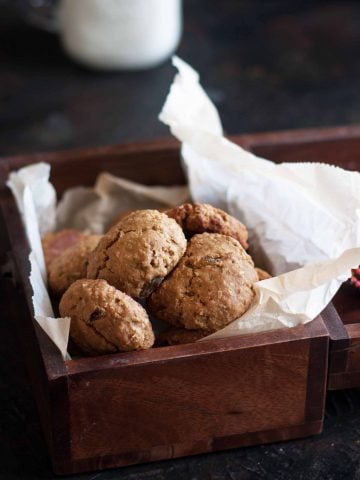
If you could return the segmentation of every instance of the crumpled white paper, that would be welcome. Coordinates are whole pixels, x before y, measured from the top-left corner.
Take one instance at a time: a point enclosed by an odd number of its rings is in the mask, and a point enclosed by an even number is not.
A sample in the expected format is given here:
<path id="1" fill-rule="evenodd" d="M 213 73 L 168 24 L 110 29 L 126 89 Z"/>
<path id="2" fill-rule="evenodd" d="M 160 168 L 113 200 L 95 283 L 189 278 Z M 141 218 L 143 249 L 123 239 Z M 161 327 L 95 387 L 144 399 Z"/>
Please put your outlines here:
<path id="1" fill-rule="evenodd" d="M 55 190 L 49 181 L 50 165 L 43 163 L 38 163 L 21 169 L 10 174 L 7 184 L 14 196 L 19 210 L 22 216 L 30 247 L 30 281 L 33 291 L 33 299 L 34 317 L 38 323 L 58 347 L 64 359 L 68 357 L 67 352 L 70 324 L 70 318 L 54 319 L 54 314 L 46 286 L 47 277 L 44 256 L 41 239 L 44 234 L 54 229 L 56 222 L 56 194 Z"/>
<path id="2" fill-rule="evenodd" d="M 197 71 L 175 56 L 173 62 L 178 71 L 159 119 L 169 126 L 172 132 L 182 143 L 182 155 L 193 200 L 199 202 L 207 202 L 224 209 L 244 222 L 250 231 L 250 241 L 255 252 L 264 251 L 272 268 L 272 273 L 280 276 L 256 283 L 256 301 L 248 312 L 225 328 L 206 338 L 222 337 L 295 325 L 313 320 L 325 307 L 349 275 L 350 269 L 360 264 L 360 174 L 329 165 L 317 163 L 283 163 L 278 165 L 270 161 L 259 158 L 223 137 L 221 124 L 216 109 L 200 86 Z M 304 267 L 290 272 L 300 266 Z"/>
<path id="3" fill-rule="evenodd" d="M 15 196 L 29 238 L 31 271 L 30 281 L 34 291 L 33 302 L 36 319 L 66 358 L 70 319 L 54 319 L 46 285 L 46 271 L 40 236 L 56 228 L 77 228 L 96 233 L 103 233 L 118 214 L 130 209 L 167 207 L 181 204 L 189 199 L 189 190 L 194 201 L 210 203 L 226 210 L 244 222 L 249 229 L 253 255 L 258 263 L 260 258 L 276 277 L 255 284 L 256 297 L 252 307 L 239 319 L 207 338 L 230 336 L 304 324 L 314 319 L 325 307 L 354 267 L 360 263 L 360 173 L 346 171 L 336 167 L 317 163 L 285 163 L 278 165 L 255 156 L 224 138 L 218 112 L 199 84 L 198 74 L 187 64 L 175 57 L 174 64 L 179 70 L 160 116 L 161 120 L 170 126 L 172 132 L 182 143 L 182 156 L 190 187 L 148 187 L 104 173 L 99 176 L 94 188 L 77 187 L 67 191 L 56 209 L 55 192 L 49 181 L 50 165 L 38 164 L 26 167 L 10 175 L 8 184 Z"/>
<path id="4" fill-rule="evenodd" d="M 107 230 L 116 217 L 128 210 L 151 208 L 155 209 L 176 206 L 189 200 L 190 194 L 187 186 L 173 186 L 169 187 L 140 185 L 134 182 L 116 177 L 108 173 L 101 173 L 97 179 L 94 188 L 78 187 L 67 190 L 57 208 L 57 228 L 74 228 L 100 234 Z"/>

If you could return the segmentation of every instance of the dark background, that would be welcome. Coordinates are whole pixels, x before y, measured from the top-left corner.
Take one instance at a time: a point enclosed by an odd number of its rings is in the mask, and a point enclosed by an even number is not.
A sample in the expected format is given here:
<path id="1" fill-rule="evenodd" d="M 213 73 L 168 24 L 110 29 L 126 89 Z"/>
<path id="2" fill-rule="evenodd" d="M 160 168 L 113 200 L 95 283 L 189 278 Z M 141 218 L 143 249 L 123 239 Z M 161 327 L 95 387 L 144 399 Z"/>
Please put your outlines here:
<path id="1" fill-rule="evenodd" d="M 184 35 L 177 53 L 200 72 L 203 85 L 219 109 L 226 132 L 236 133 L 360 123 L 359 75 L 360 71 L 360 2 L 296 1 L 184 0 Z M 56 36 L 27 27 L 14 12 L 15 2 L 0 0 L 0 155 L 119 143 L 168 135 L 168 131 L 156 120 L 174 74 L 170 61 L 155 69 L 133 73 L 98 73 L 79 67 L 64 55 Z M 329 394 L 324 432 L 321 436 L 279 444 L 255 447 L 91 474 L 70 478 L 139 480 L 184 479 L 188 480 L 287 479 L 360 479 L 360 390 Z M 5 299 L 1 298 L 0 338 L 0 480 L 53 478 L 49 464 L 31 392 Z"/>
<path id="2" fill-rule="evenodd" d="M 203 84 L 220 111 L 225 130 L 229 133 L 237 133 L 356 123 L 360 121 L 359 75 L 360 71 L 360 2 L 298 1 L 184 0 L 184 36 L 177 53 L 200 72 Z M 169 135 L 167 129 L 158 122 L 157 116 L 162 106 L 174 73 L 169 61 L 158 68 L 143 72 L 127 73 L 98 73 L 81 68 L 67 58 L 62 51 L 57 36 L 22 26 L 9 7 L 0 11 L 0 153 L 7 154 L 60 149 L 76 146 L 102 145 Z"/>

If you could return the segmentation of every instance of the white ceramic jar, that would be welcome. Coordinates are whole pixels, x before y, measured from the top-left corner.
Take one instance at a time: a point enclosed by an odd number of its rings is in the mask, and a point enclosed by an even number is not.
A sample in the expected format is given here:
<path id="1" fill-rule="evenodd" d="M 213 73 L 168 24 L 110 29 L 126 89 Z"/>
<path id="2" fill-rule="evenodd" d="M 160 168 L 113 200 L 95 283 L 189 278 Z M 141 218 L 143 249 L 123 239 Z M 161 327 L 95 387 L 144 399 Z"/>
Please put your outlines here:
<path id="1" fill-rule="evenodd" d="M 79 62 L 93 68 L 102 69 L 140 69 L 154 66 L 165 60 L 176 48 L 180 39 L 182 28 L 182 9 L 181 0 L 62 0 L 59 7 L 59 32 L 61 36 L 63 45 L 68 54 Z"/>

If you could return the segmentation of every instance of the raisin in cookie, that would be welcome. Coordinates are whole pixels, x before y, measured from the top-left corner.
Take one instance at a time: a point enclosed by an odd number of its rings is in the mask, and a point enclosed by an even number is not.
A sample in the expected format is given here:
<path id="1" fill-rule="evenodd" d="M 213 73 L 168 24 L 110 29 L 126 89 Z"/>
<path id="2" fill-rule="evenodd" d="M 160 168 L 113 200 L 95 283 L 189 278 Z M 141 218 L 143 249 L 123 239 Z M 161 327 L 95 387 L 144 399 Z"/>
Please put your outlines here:
<path id="1" fill-rule="evenodd" d="M 53 294 L 60 297 L 68 288 L 75 281 L 82 278 L 86 278 L 86 273 L 88 258 L 89 254 L 94 250 L 102 237 L 101 235 L 88 235 L 83 237 L 80 241 L 71 247 L 67 248 L 64 252 L 52 261 L 48 270 L 48 280 L 49 286 Z"/>
<path id="2" fill-rule="evenodd" d="M 87 270 L 87 277 L 92 279 L 101 278 L 134 298 L 145 298 L 158 286 L 166 275 L 176 266 L 186 249 L 186 240 L 182 230 L 176 222 L 157 210 L 138 210 L 128 215 L 117 223 L 102 239 L 97 247 L 89 257 L 89 262 Z"/>
<path id="3" fill-rule="evenodd" d="M 242 315 L 249 307 L 254 297 L 253 285 L 258 279 L 251 257 L 247 254 L 239 242 L 228 236 L 204 233 L 194 236 L 189 242 L 187 250 L 179 264 L 170 275 L 151 296 L 148 302 L 149 311 L 160 319 L 176 326 L 188 329 L 199 329 L 211 332 L 217 331 Z"/>
<path id="4" fill-rule="evenodd" d="M 183 228 L 186 237 L 189 238 L 195 234 L 207 232 L 210 233 L 217 233 L 232 237 L 239 241 L 242 246 L 246 249 L 248 248 L 248 232 L 246 227 L 239 221 L 219 208 L 216 208 L 208 204 L 201 204 L 197 203 L 193 204 L 187 203 L 164 212 L 171 218 L 175 219 L 178 224 Z"/>
<path id="5" fill-rule="evenodd" d="M 154 342 L 154 336 L 151 324 L 147 314 L 143 307 L 130 297 L 111 286 L 104 280 L 95 280 L 81 279 L 72 284 L 63 296 L 60 302 L 59 309 L 62 316 L 71 318 L 70 332 L 71 340 L 86 354 L 102 354 L 123 351 L 140 350 L 150 348 Z"/>
<path id="6" fill-rule="evenodd" d="M 46 234 L 42 240 L 42 244 L 44 253 L 45 261 L 47 269 L 48 269 L 53 260 L 63 253 L 66 249 L 74 245 L 86 236 L 84 233 L 78 230 L 72 229 L 65 229 L 55 232 Z"/>

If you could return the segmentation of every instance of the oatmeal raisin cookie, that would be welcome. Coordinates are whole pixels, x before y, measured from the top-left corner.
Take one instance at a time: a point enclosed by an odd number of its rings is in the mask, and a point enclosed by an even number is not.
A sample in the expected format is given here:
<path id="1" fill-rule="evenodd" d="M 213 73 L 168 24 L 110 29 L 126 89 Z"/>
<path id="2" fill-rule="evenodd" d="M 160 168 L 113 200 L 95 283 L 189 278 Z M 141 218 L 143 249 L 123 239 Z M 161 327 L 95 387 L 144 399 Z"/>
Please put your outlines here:
<path id="1" fill-rule="evenodd" d="M 86 278 L 86 271 L 89 254 L 93 251 L 99 242 L 102 236 L 100 235 L 85 235 L 82 239 L 72 246 L 68 248 L 61 254 L 51 262 L 48 271 L 48 280 L 49 286 L 53 294 L 60 297 L 68 288 L 75 281 L 82 278 Z"/>
<path id="2" fill-rule="evenodd" d="M 186 237 L 189 238 L 195 234 L 207 232 L 210 233 L 217 233 L 232 237 L 239 241 L 242 246 L 246 249 L 248 248 L 248 232 L 246 227 L 239 221 L 227 213 L 220 209 L 207 204 L 194 203 L 194 204 L 186 203 L 175 208 L 167 210 L 165 213 L 171 218 L 175 219 L 178 224 L 183 228 Z"/>
<path id="3" fill-rule="evenodd" d="M 101 278 L 134 298 L 145 298 L 152 292 L 171 271 L 175 267 L 185 251 L 187 242 L 181 229 L 177 223 L 166 215 L 156 210 L 138 210 L 128 215 L 110 229 L 90 256 L 87 271 L 87 277 L 91 279 Z"/>
<path id="4" fill-rule="evenodd" d="M 43 237 L 42 242 L 45 259 L 47 269 L 48 269 L 52 261 L 64 252 L 68 248 L 74 245 L 86 236 L 84 233 L 78 230 L 74 229 L 65 229 L 56 232 L 48 233 Z"/>
<path id="5" fill-rule="evenodd" d="M 148 307 L 154 316 L 175 326 L 190 329 L 199 329 L 213 332 L 222 328 L 246 312 L 254 297 L 253 284 L 257 281 L 258 277 L 251 258 L 237 241 L 231 237 L 218 234 L 203 233 L 194 236 L 189 242 L 187 250 L 178 265 L 151 296 L 148 302 Z"/>
<path id="6" fill-rule="evenodd" d="M 129 296 L 111 286 L 104 280 L 95 280 L 81 279 L 72 284 L 62 297 L 59 307 L 61 316 L 71 318 L 70 334 L 72 341 L 86 354 L 101 354 L 144 349 L 150 348 L 154 342 L 154 336 L 151 324 L 147 314 L 143 307 Z"/>

